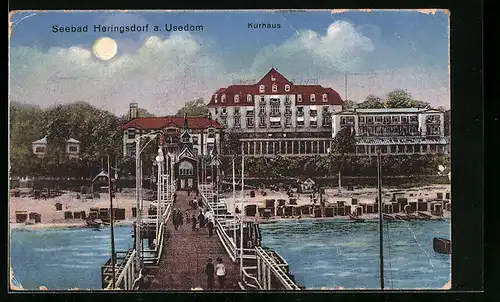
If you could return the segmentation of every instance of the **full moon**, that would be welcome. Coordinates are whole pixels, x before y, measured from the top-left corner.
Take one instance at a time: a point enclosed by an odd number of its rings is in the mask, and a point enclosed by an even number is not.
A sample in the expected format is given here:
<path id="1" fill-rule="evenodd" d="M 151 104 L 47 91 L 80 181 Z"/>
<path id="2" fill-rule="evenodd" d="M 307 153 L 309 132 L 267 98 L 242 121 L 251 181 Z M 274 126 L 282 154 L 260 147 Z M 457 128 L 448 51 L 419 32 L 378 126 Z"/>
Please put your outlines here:
<path id="1" fill-rule="evenodd" d="M 116 42 L 112 39 L 107 37 L 103 37 L 98 39 L 93 43 L 92 50 L 93 54 L 100 60 L 107 61 L 111 59 L 116 55 L 117 51 L 117 46 Z"/>

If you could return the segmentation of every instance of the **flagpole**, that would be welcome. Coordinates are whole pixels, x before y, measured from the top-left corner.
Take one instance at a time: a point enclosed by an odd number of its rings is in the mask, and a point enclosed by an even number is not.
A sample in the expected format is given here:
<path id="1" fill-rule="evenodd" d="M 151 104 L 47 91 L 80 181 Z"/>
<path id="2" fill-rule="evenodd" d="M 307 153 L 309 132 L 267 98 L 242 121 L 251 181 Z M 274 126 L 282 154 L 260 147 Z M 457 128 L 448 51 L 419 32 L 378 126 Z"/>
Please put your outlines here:
<path id="1" fill-rule="evenodd" d="M 235 171 L 235 157 L 233 154 L 232 159 L 232 168 L 233 186 L 233 203 L 237 204 L 236 203 L 236 190 Z M 236 225 L 233 225 L 233 235 L 235 247 L 235 256 L 236 254 Z"/>

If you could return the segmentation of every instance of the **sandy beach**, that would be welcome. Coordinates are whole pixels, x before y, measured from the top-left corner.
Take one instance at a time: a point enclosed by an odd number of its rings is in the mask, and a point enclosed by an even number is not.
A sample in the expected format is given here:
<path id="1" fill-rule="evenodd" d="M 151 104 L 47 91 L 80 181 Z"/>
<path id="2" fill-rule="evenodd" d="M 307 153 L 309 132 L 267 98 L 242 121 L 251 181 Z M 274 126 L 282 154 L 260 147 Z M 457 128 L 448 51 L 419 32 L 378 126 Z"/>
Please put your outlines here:
<path id="1" fill-rule="evenodd" d="M 55 228 L 80 227 L 85 225 L 85 220 L 81 219 L 64 219 L 64 212 L 69 211 L 74 212 L 85 211 L 87 216 L 91 208 L 109 208 L 109 194 L 101 194 L 99 199 L 76 199 L 77 192 L 67 192 L 56 198 L 40 199 L 36 199 L 28 197 L 10 197 L 9 208 L 9 220 L 11 228 L 35 229 L 44 228 Z M 133 192 L 127 193 L 116 193 L 116 197 L 113 200 L 113 208 L 125 208 L 125 220 L 116 221 L 116 225 L 125 224 L 130 224 L 136 219 L 132 217 L 132 208 L 136 206 L 135 196 Z M 37 223 L 29 225 L 22 223 L 16 223 L 16 211 L 23 211 L 39 213 L 41 216 L 41 223 Z M 147 210 L 151 201 L 144 201 L 143 206 L 143 210 Z M 55 205 L 58 202 L 62 204 L 62 211 L 56 211 Z"/>

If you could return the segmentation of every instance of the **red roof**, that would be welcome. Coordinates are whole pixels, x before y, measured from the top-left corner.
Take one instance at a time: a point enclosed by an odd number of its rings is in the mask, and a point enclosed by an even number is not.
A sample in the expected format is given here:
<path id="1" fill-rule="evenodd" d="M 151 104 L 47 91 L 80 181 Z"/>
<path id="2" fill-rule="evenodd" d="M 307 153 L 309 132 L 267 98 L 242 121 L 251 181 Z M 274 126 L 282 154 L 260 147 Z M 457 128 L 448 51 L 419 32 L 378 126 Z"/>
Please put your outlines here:
<path id="1" fill-rule="evenodd" d="M 331 88 L 322 87 L 321 85 L 295 85 L 273 68 L 256 84 L 250 85 L 231 85 L 226 88 L 220 88 L 212 96 L 208 106 L 214 107 L 219 106 L 237 106 L 254 105 L 253 97 L 250 103 L 247 100 L 247 95 L 274 94 L 302 94 L 302 102 L 296 102 L 296 104 L 311 105 L 315 104 L 332 105 L 342 105 L 343 101 L 338 93 Z M 234 98 L 235 95 L 239 95 L 239 102 L 235 103 Z M 264 91 L 263 93 L 259 91 L 260 85 L 264 85 Z M 311 94 L 315 94 L 315 101 L 311 103 Z M 285 85 L 290 85 L 290 91 L 285 91 Z M 323 94 L 327 94 L 327 101 L 323 102 Z M 221 96 L 225 94 L 225 101 L 221 103 Z M 276 91 L 272 92 L 273 84 L 276 84 Z M 217 94 L 217 102 L 215 102 L 215 97 Z"/>
<path id="2" fill-rule="evenodd" d="M 165 117 L 147 117 L 137 118 L 129 121 L 120 126 L 121 129 L 133 128 L 140 129 L 160 129 L 164 128 L 168 126 L 173 126 L 179 128 L 184 128 L 184 117 L 180 116 L 167 116 Z M 188 127 L 190 129 L 205 129 L 211 126 L 217 128 L 221 128 L 221 125 L 217 121 L 206 118 L 194 117 L 187 117 Z"/>

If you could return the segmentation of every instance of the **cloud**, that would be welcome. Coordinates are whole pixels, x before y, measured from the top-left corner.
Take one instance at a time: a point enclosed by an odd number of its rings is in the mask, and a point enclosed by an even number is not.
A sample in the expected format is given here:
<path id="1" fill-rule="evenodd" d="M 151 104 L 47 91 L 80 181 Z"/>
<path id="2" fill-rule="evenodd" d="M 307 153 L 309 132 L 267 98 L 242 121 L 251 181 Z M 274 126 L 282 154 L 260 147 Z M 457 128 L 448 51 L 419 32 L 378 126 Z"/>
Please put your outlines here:
<path id="1" fill-rule="evenodd" d="M 320 78 L 323 85 L 327 85 L 344 95 L 343 73 L 363 69 L 377 45 L 373 40 L 377 35 L 366 36 L 352 24 L 344 21 L 337 21 L 329 26 L 323 34 L 311 30 L 299 32 L 281 44 L 265 47 L 252 56 L 240 56 L 246 60 L 237 64 L 244 67 L 238 70 L 231 69 L 231 59 L 218 56 L 211 44 L 197 36 L 186 33 L 171 35 L 165 39 L 153 36 L 145 38 L 138 49 L 119 53 L 117 57 L 107 62 L 98 61 L 85 46 L 65 48 L 52 48 L 46 51 L 24 46 L 11 48 L 10 90 L 11 100 L 35 104 L 45 107 L 59 103 L 83 101 L 118 114 L 126 113 L 129 102 L 138 102 L 139 106 L 157 114 L 174 114 L 187 101 L 200 97 L 207 99 L 217 89 L 231 84 L 232 79 L 260 79 L 273 65 L 289 79 L 301 79 Z M 380 72 L 376 80 L 356 76 L 349 79 L 349 99 L 361 99 L 369 93 L 382 95 L 396 88 L 405 88 L 417 98 L 428 101 L 437 106 L 449 104 L 449 80 L 446 69 L 417 67 Z M 373 33 L 377 28 L 370 28 Z"/>

